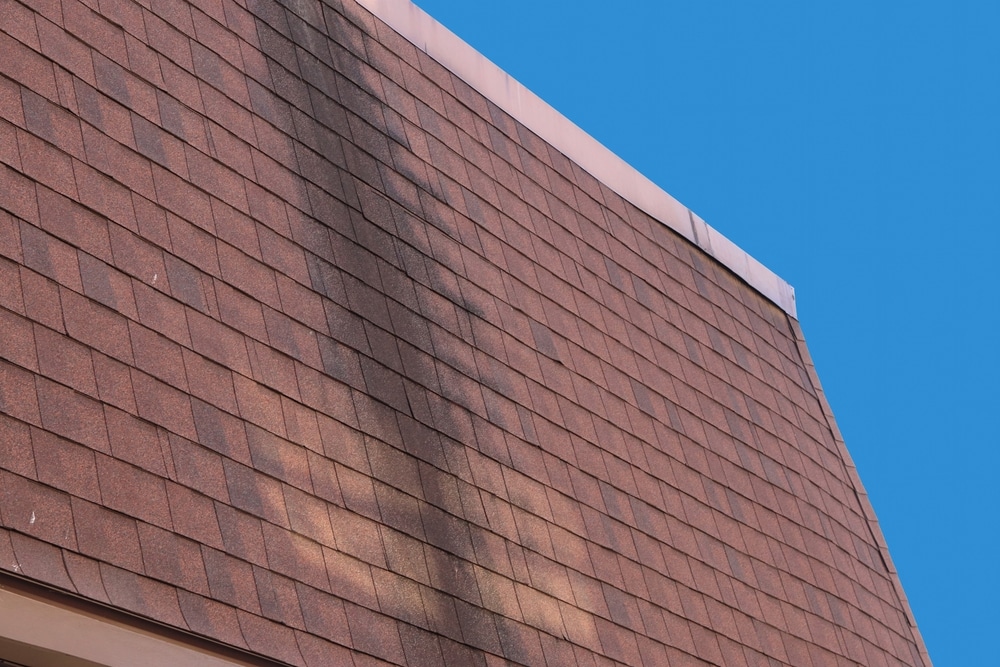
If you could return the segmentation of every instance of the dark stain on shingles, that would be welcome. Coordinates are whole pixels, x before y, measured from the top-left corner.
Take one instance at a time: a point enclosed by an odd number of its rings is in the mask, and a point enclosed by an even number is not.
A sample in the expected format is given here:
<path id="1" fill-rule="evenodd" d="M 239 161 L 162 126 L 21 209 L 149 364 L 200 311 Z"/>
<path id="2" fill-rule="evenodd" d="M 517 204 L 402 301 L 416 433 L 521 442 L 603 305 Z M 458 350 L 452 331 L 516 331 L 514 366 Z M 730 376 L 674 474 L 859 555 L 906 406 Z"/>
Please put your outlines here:
<path id="1" fill-rule="evenodd" d="M 319 74 L 320 62 L 311 61 L 311 79 L 322 86 L 324 93 L 339 96 L 332 101 L 312 105 L 315 119 L 321 127 L 308 123 L 296 124 L 297 139 L 310 146 L 321 146 L 331 141 L 329 130 L 337 132 L 345 146 L 352 145 L 364 155 L 377 155 L 391 162 L 391 155 L 387 148 L 383 111 L 386 101 L 370 94 L 375 89 L 363 64 L 341 51 L 337 61 L 341 68 L 335 78 Z M 399 350 L 384 344 L 363 346 L 360 367 L 355 360 L 345 366 L 342 362 L 358 353 L 344 348 L 339 333 L 332 328 L 325 333 L 337 344 L 323 347 L 323 362 L 328 372 L 354 384 L 360 380 L 370 386 L 375 383 L 384 388 L 391 378 L 399 378 L 398 390 L 385 397 L 396 410 L 359 410 L 359 416 L 387 420 L 380 424 L 360 424 L 364 430 L 380 434 L 384 439 L 402 443 L 405 456 L 432 462 L 442 460 L 439 438 L 412 437 L 405 439 L 398 420 L 413 418 L 415 413 L 410 403 L 410 391 L 427 392 L 419 377 L 404 372 L 400 376 Z M 405 271 L 401 257 L 396 250 L 400 239 L 424 233 L 404 226 L 427 225 L 419 199 L 397 182 L 387 193 L 394 199 L 399 199 L 410 215 L 396 215 L 394 209 L 401 204 L 379 197 L 378 203 L 373 200 L 374 192 L 367 187 L 374 178 L 380 178 L 377 172 L 368 172 L 367 183 L 344 171 L 331 160 L 325 168 L 339 173 L 345 190 L 366 193 L 362 213 L 365 222 L 390 232 L 395 238 L 391 247 L 385 247 L 381 235 L 361 234 L 363 246 L 356 246 L 353 239 L 335 233 L 329 236 L 334 258 L 351 258 L 362 247 L 377 256 L 383 257 Z M 431 529 L 439 550 L 427 549 L 427 565 L 433 581 L 444 582 L 445 587 L 458 576 L 451 553 L 466 553 L 468 535 L 457 534 L 452 528 Z M 309 275 L 313 288 L 343 308 L 349 308 L 343 283 L 342 267 L 310 255 L 308 261 Z M 400 494 L 383 494 L 378 499 L 382 516 L 391 515 L 397 525 L 422 525 L 419 503 L 403 502 Z M 464 295 L 456 280 L 435 281 L 435 291 L 457 307 L 461 317 L 468 319 L 469 311 L 483 317 L 493 304 L 480 304 Z M 429 317 L 418 305 L 417 317 L 391 322 L 391 335 L 408 344 L 423 347 L 427 334 L 423 319 Z M 262 39 L 266 55 L 269 42 L 278 50 L 270 61 L 275 93 L 290 92 L 287 71 L 277 63 L 290 64 L 285 39 Z M 468 419 L 464 409 L 451 404 L 447 409 L 433 411 L 433 427 L 438 431 L 460 433 Z M 386 297 L 398 303 L 413 303 L 412 288 L 405 279 L 392 286 L 382 284 Z M 408 487 L 421 501 L 445 495 L 446 489 L 426 488 L 441 476 L 432 476 Z M 366 125 L 361 118 L 355 118 L 355 132 L 348 131 L 341 105 L 346 104 L 351 109 L 365 113 L 374 125 L 371 132 L 361 131 Z M 274 97 L 261 91 L 254 99 L 264 116 L 273 111 Z M 477 622 L 495 626 L 492 612 L 478 610 Z M 327 12 L 327 21 L 347 21 L 338 14 Z M 453 615 L 454 610 L 431 610 L 433 616 Z M 351 94 L 349 101 L 338 98 L 345 88 Z M 479 648 L 498 649 L 494 640 Z M 348 31 L 335 26 L 328 29 L 334 34 Z M 359 372 L 362 377 L 357 379 L 343 377 Z M 441 420 L 458 420 L 453 424 L 443 424 Z M 476 442 L 461 443 L 475 449 Z M 366 82 L 361 88 L 350 81 Z M 496 378 L 491 378 L 490 386 L 497 386 Z M 266 10 L 272 13 L 279 10 L 274 6 Z M 283 19 L 271 16 L 280 25 Z M 519 653 L 515 644 L 509 650 Z M 354 308 L 359 315 L 365 308 Z M 365 267 L 366 273 L 377 267 Z M 357 332 L 367 337 L 363 328 Z M 468 584 L 475 588 L 473 578 Z M 474 609 L 463 604 L 462 609 Z M 461 326 L 470 331 L 472 326 Z"/>
<path id="2" fill-rule="evenodd" d="M 146 157 L 163 166 L 168 166 L 167 157 L 160 134 L 160 130 L 151 123 L 138 115 L 132 115 L 132 126 L 137 150 Z"/>
<path id="3" fill-rule="evenodd" d="M 131 107 L 131 97 L 127 85 L 126 74 L 122 67 L 98 53 L 94 53 L 93 57 L 96 80 L 98 87 L 125 107 Z"/>

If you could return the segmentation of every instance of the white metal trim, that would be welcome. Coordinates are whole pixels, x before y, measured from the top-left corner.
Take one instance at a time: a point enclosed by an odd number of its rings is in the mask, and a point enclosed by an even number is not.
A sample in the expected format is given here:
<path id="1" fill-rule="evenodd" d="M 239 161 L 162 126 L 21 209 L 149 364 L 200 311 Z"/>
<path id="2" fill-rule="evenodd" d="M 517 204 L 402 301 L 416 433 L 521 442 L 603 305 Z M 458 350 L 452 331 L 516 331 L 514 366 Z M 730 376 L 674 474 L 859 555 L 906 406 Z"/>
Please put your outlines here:
<path id="1" fill-rule="evenodd" d="M 509 75 L 409 0 L 355 0 L 381 20 L 599 180 L 637 207 L 699 246 L 795 319 L 796 315 L 794 288 L 690 212 L 675 199 Z"/>

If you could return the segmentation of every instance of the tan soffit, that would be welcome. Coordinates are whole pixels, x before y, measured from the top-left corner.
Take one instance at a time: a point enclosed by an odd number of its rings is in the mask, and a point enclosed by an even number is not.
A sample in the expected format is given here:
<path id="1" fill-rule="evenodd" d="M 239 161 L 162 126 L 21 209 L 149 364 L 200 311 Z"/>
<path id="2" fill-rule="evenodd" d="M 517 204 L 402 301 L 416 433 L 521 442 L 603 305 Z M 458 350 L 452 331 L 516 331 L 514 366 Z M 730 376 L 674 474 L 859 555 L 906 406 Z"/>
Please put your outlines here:
<path id="1" fill-rule="evenodd" d="M 249 663 L 228 660 L 154 634 L 86 613 L 80 610 L 7 588 L 0 581 L 0 657 L 33 667 L 176 667 L 246 667 Z"/>
<path id="2" fill-rule="evenodd" d="M 630 202 L 697 245 L 794 318 L 796 314 L 794 288 L 710 226 L 675 199 L 502 70 L 409 0 L 356 0 L 384 22 L 596 178 Z"/>

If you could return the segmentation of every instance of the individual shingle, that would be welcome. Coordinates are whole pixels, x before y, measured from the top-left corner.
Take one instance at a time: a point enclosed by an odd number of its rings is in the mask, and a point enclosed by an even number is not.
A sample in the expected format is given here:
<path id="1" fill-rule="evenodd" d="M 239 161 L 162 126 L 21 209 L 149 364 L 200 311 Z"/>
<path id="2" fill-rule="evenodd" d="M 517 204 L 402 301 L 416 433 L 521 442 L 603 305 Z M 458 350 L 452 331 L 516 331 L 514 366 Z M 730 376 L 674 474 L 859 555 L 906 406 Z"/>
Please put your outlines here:
<path id="1" fill-rule="evenodd" d="M 101 405 L 94 399 L 48 380 L 40 378 L 37 382 L 39 404 L 42 425 L 53 432 L 103 452 L 110 452 L 107 430 Z M 84 362 L 90 364 L 89 355 Z"/>
<path id="2" fill-rule="evenodd" d="M 96 459 L 98 476 L 101 487 L 101 499 L 104 506 L 135 518 L 171 530 L 172 526 L 164 479 L 142 469 L 107 456 L 97 455 Z"/>
<path id="3" fill-rule="evenodd" d="M 33 226 L 22 223 L 20 234 L 25 265 L 41 274 L 46 276 L 77 291 L 82 291 L 77 253 L 73 248 L 60 240 Z"/>
<path id="4" fill-rule="evenodd" d="M 370 609 L 377 608 L 378 602 L 371 573 L 371 566 L 366 563 L 334 550 L 324 549 L 323 554 L 328 572 L 330 589 L 337 591 L 337 596 L 345 600 L 345 606 L 349 603 L 353 603 L 351 609 L 363 607 Z"/>
<path id="5" fill-rule="evenodd" d="M 323 364 L 319 345 L 316 334 L 313 330 L 282 313 L 266 306 L 263 311 L 267 338 L 275 349 L 294 359 L 314 368 L 321 368 Z"/>
<path id="6" fill-rule="evenodd" d="M 219 318 L 226 324 L 248 335 L 257 340 L 267 341 L 267 334 L 263 316 L 263 306 L 252 298 L 236 290 L 227 284 L 216 280 L 215 289 L 219 305 Z"/>
<path id="7" fill-rule="evenodd" d="M 132 572 L 142 572 L 143 568 L 137 528 L 135 520 L 86 501 L 73 497 L 72 502 L 72 510 L 78 527 L 77 536 L 81 553 L 106 563 L 122 567 Z"/>
<path id="8" fill-rule="evenodd" d="M 260 519 L 242 511 L 235 509 L 231 504 L 223 504 L 216 502 L 216 510 L 223 536 L 226 552 L 233 554 L 245 561 L 267 567 L 267 556 L 264 547 L 263 536 Z"/>
<path id="9" fill-rule="evenodd" d="M 172 386 L 183 391 L 189 390 L 180 346 L 161 335 L 140 325 L 130 323 L 129 331 L 133 349 L 135 353 L 135 363 L 137 367 Z"/>
<path id="10" fill-rule="evenodd" d="M 175 174 L 155 166 L 152 171 L 158 202 L 166 208 L 192 223 L 214 233 L 214 220 L 212 216 L 210 201 L 208 195 L 199 190 L 188 181 Z M 175 158 L 179 161 L 185 160 L 183 155 L 179 155 Z M 164 146 L 165 153 L 169 150 Z M 179 145 L 177 150 L 183 150 Z"/>
<path id="11" fill-rule="evenodd" d="M 4 356 L 9 361 L 22 368 L 38 372 L 39 359 L 37 355 L 34 328 L 29 320 L 9 311 L 4 310 L 0 312 L 0 336 L 5 342 Z"/>
<path id="12" fill-rule="evenodd" d="M 2 516 L 5 525 L 48 543 L 72 549 L 76 547 L 76 538 L 69 496 L 54 489 L 10 473 L 1 473 L 3 481 L 0 495 L 3 499 Z"/>
<path id="13" fill-rule="evenodd" d="M 168 309 L 161 314 L 179 326 L 184 327 L 185 332 L 190 331 L 190 344 L 193 349 L 219 364 L 240 373 L 249 375 L 251 371 L 246 345 L 240 333 L 223 325 L 219 322 L 194 311 L 187 311 L 187 326 L 184 325 L 183 311 L 170 304 L 163 303 Z M 155 302 L 159 299 L 153 298 L 150 302 L 153 310 Z M 163 331 L 162 327 L 152 326 L 152 328 Z M 151 315 L 150 320 L 155 319 L 156 315 Z M 173 318 L 180 316 L 179 322 Z"/>
<path id="14" fill-rule="evenodd" d="M 152 422 L 178 435 L 194 440 L 198 438 L 190 396 L 142 372 L 133 370 L 131 374 L 139 416 Z"/>
<path id="15" fill-rule="evenodd" d="M 130 119 L 137 153 L 186 179 L 190 178 L 187 164 L 185 158 L 184 146 L 180 140 L 165 131 L 137 114 L 131 114 Z"/>
<path id="16" fill-rule="evenodd" d="M 130 71 L 98 52 L 94 52 L 93 56 L 95 80 L 98 88 L 121 104 L 131 109 L 151 122 L 158 123 L 159 117 L 155 89 L 148 83 L 136 76 Z"/>
<path id="17" fill-rule="evenodd" d="M 43 582 L 48 585 L 66 589 L 72 589 L 72 583 L 66 570 L 62 555 L 62 550 L 48 542 L 15 532 L 10 535 L 14 558 L 13 562 L 18 564 L 18 573 L 23 576 Z"/>
<path id="18" fill-rule="evenodd" d="M 100 567 L 102 579 L 111 604 L 130 612 L 179 628 L 186 629 L 186 624 L 180 609 L 176 590 L 174 587 L 127 570 L 102 563 Z"/>
<path id="19" fill-rule="evenodd" d="M 284 416 L 288 439 L 316 453 L 323 452 L 322 438 L 319 427 L 318 417 L 316 413 L 295 400 L 282 396 L 282 409 Z M 297 384 L 296 391 L 291 393 L 297 396 Z"/>
<path id="20" fill-rule="evenodd" d="M 10 56 L 5 59 L 1 72 L 12 79 L 33 90 L 50 100 L 57 100 L 58 96 L 51 61 L 16 39 L 5 34 L 0 36 L 0 48 Z"/>
<path id="21" fill-rule="evenodd" d="M 426 585 L 430 584 L 430 576 L 428 570 L 428 566 L 422 544 L 415 539 L 399 531 L 383 526 L 378 526 L 377 531 L 381 536 L 387 568 L 408 578 Z M 428 609 L 428 615 L 432 611 Z"/>
<path id="22" fill-rule="evenodd" d="M 211 499 L 178 484 L 166 482 L 166 490 L 172 524 L 176 532 L 189 538 L 200 544 L 216 548 L 223 548 L 223 541 L 214 505 Z"/>
<path id="23" fill-rule="evenodd" d="M 328 503 L 307 493 L 287 485 L 283 487 L 286 509 L 292 530 L 328 547 L 336 548 L 337 544 L 331 524 Z"/>
<path id="24" fill-rule="evenodd" d="M 130 67 L 137 75 L 162 89 L 164 85 L 162 73 L 160 69 L 159 56 L 148 44 L 148 38 L 139 39 L 126 32 L 125 37 L 125 49 Z M 144 24 L 133 28 L 136 34 L 144 35 L 146 31 Z"/>
<path id="25" fill-rule="evenodd" d="M 286 434 L 279 394 L 241 375 L 234 375 L 234 385 L 238 404 L 241 416 L 249 422 L 271 433 L 284 437 Z"/>
<path id="26" fill-rule="evenodd" d="M 358 649 L 370 654 L 378 656 L 386 660 L 400 664 L 406 660 L 396 621 L 362 607 L 351 605 L 347 609 L 348 622 L 350 626 L 353 645 Z"/>
<path id="27" fill-rule="evenodd" d="M 372 568 L 372 574 L 380 608 L 384 614 L 401 620 L 405 623 L 421 627 L 427 627 L 427 621 L 420 590 L 420 585 L 409 579 L 379 568 Z M 400 624 L 400 631 L 410 626 Z"/>
<path id="28" fill-rule="evenodd" d="M 248 467 L 224 458 L 223 462 L 230 498 L 233 506 L 254 516 L 287 527 L 288 521 L 280 482 L 257 472 Z M 247 537 L 256 538 L 256 530 Z"/>
<path id="29" fill-rule="evenodd" d="M 247 648 L 239 626 L 236 610 L 229 606 L 215 601 L 207 597 L 180 590 L 178 594 L 178 602 L 185 622 L 192 631 L 204 636 L 210 637 L 225 644 L 242 648 Z"/>
<path id="30" fill-rule="evenodd" d="M 209 588 L 200 548 L 197 543 L 165 530 L 143 523 L 138 523 L 139 539 L 141 545 L 143 562 L 146 574 L 152 577 L 169 583 L 182 589 L 204 595 L 208 594 Z"/>
<path id="31" fill-rule="evenodd" d="M 254 576 L 263 615 L 270 619 L 294 628 L 305 629 L 305 627 L 295 582 L 288 578 L 260 568 L 254 568 Z"/>

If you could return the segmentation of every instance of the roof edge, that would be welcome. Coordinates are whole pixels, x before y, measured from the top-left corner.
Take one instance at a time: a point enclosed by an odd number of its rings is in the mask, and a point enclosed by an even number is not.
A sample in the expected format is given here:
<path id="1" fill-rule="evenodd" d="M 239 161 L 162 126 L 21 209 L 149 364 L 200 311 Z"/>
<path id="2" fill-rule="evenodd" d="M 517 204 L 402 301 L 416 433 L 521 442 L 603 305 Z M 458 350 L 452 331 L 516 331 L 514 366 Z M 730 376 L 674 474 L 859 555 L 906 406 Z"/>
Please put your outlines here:
<path id="1" fill-rule="evenodd" d="M 905 617 L 908 623 L 922 663 L 921 667 L 933 667 L 929 653 L 902 585 L 900 576 L 889 553 L 889 549 L 869 496 L 863 484 L 832 411 L 831 406 L 820 382 L 816 368 L 809 351 L 801 325 L 795 318 L 790 318 L 790 322 L 800 356 L 842 460 L 847 475 L 864 514 L 864 518 L 887 571 Z"/>
<path id="2" fill-rule="evenodd" d="M 712 227 L 641 173 L 595 139 L 409 0 L 355 0 L 400 34 L 600 181 L 637 207 L 686 238 L 724 265 L 793 318 L 797 318 L 794 288 Z"/>

